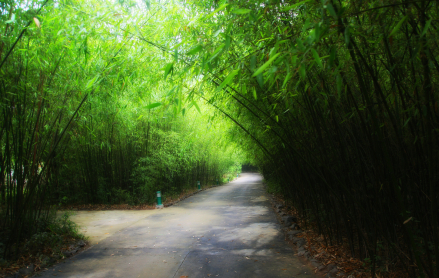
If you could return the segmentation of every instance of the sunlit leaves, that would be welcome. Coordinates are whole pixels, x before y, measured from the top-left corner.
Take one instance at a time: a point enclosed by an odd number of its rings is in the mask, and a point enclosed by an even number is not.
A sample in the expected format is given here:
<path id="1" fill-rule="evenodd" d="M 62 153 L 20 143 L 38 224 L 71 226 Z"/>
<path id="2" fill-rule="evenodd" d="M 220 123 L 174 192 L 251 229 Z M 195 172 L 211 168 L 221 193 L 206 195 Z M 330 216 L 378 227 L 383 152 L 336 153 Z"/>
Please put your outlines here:
<path id="1" fill-rule="evenodd" d="M 91 88 L 95 85 L 96 82 L 99 77 L 99 75 L 96 75 L 96 76 L 87 82 L 85 89 L 87 90 Z"/>
<path id="2" fill-rule="evenodd" d="M 196 45 L 187 52 L 186 55 L 194 55 L 201 51 L 203 48 L 203 46 L 201 45 Z"/>
<path id="3" fill-rule="evenodd" d="M 167 77 L 170 72 L 173 71 L 174 63 L 168 63 L 165 68 L 164 79 L 166 80 Z"/>
<path id="4" fill-rule="evenodd" d="M 223 42 L 222 44 L 218 46 L 212 54 L 210 58 L 209 57 L 209 61 L 213 60 L 214 59 L 219 55 L 220 55 L 225 46 L 225 45 Z"/>
<path id="5" fill-rule="evenodd" d="M 233 70 L 216 89 L 217 92 L 221 90 L 231 83 L 235 76 L 238 74 L 239 70 L 240 69 L 235 69 L 237 70 Z"/>
<path id="6" fill-rule="evenodd" d="M 234 9 L 236 10 L 232 10 L 231 13 L 238 14 L 246 14 L 251 12 L 251 10 L 249 9 Z"/>
<path id="7" fill-rule="evenodd" d="M 10 24 L 15 22 L 15 14 L 13 14 L 12 13 L 11 18 L 12 19 L 5 21 L 5 24 Z"/>
<path id="8" fill-rule="evenodd" d="M 195 100 L 190 103 L 194 106 L 195 106 L 195 107 L 200 114 L 201 114 L 201 111 L 198 105 Z"/>
<path id="9" fill-rule="evenodd" d="M 278 53 L 274 55 L 266 62 L 254 72 L 252 76 L 254 77 L 257 76 L 263 72 L 267 67 L 271 65 L 274 61 L 281 53 Z"/>
<path id="10" fill-rule="evenodd" d="M 207 19 L 213 16 L 217 13 L 225 9 L 229 4 L 223 4 L 211 13 L 203 17 L 205 19 Z"/>
<path id="11" fill-rule="evenodd" d="M 154 103 L 150 104 L 144 107 L 146 109 L 152 109 L 158 107 L 162 105 L 161 103 Z"/>

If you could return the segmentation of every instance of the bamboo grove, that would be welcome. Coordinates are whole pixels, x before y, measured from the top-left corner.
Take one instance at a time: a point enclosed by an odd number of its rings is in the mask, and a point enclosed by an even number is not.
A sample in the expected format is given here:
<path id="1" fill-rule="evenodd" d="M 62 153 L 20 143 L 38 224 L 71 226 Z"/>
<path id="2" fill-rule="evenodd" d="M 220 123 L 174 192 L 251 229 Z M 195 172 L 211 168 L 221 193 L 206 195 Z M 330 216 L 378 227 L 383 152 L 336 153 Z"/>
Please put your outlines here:
<path id="1" fill-rule="evenodd" d="M 370 262 L 371 272 L 383 275 L 392 268 L 403 268 L 412 277 L 435 277 L 439 275 L 438 254 L 438 140 L 438 118 L 436 85 L 438 70 L 437 27 L 434 20 L 437 16 L 438 6 L 436 1 L 240 1 L 196 4 L 208 14 L 199 17 L 199 26 L 194 27 L 198 42 L 198 68 L 209 73 L 204 74 L 204 82 L 213 86 L 214 95 L 207 101 L 238 122 L 244 136 L 260 148 L 260 156 L 265 155 L 258 163 L 271 188 L 285 195 L 304 217 L 315 223 L 328 245 L 343 244 L 349 246 L 352 255 Z"/>
<path id="2" fill-rule="evenodd" d="M 199 178 L 209 181 L 222 175 L 241 162 L 249 161 L 257 165 L 266 179 L 269 190 L 282 194 L 310 223 L 315 223 L 328 245 L 340 244 L 348 246 L 353 256 L 369 262 L 371 273 L 383 275 L 395 268 L 404 268 L 410 277 L 439 277 L 438 184 L 439 161 L 438 128 L 438 23 L 439 7 L 437 1 L 373 0 L 352 1 L 332 0 L 243 0 L 239 1 L 98 1 L 60 1 L 36 2 L 31 8 L 23 9 L 14 2 L 2 4 L 1 73 L 2 77 L 1 162 L 2 198 L 4 222 L 13 221 L 23 230 L 27 221 L 38 219 L 45 206 L 66 196 L 67 201 L 106 202 L 124 201 L 149 202 L 147 190 L 156 190 L 153 186 L 160 183 L 175 191 Z M 15 177 L 8 175 L 14 169 Z"/>
<path id="3" fill-rule="evenodd" d="M 184 92 L 163 79 L 163 73 L 156 69 L 161 68 L 166 58 L 128 30 L 124 31 L 116 15 L 127 18 L 130 12 L 128 5 L 111 3 L 69 2 L 48 1 L 42 2 L 10 1 L 1 3 L 2 20 L 1 63 L 1 101 L 0 204 L 0 250 L 5 258 L 14 258 L 20 251 L 20 243 L 42 230 L 52 210 L 61 204 L 153 204 L 159 189 L 165 198 L 180 194 L 184 190 L 196 190 L 197 180 L 204 186 L 226 181 L 238 172 L 244 156 L 227 133 L 232 124 L 213 120 L 215 116 L 207 106 L 179 97 Z M 156 6 L 149 17 L 129 18 L 139 26 L 145 25 L 160 8 Z M 163 11 L 156 16 L 163 16 Z"/>

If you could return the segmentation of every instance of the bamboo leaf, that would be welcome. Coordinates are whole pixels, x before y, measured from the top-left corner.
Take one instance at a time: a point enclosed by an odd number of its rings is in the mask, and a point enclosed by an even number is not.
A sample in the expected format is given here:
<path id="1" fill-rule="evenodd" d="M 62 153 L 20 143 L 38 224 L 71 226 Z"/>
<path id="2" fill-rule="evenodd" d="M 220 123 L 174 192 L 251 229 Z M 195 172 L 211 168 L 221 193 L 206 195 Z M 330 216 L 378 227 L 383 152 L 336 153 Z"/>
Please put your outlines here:
<path id="1" fill-rule="evenodd" d="M 423 31 L 422 32 L 420 36 L 423 37 L 427 32 L 431 24 L 432 18 L 430 18 L 426 23 L 426 24 Z"/>
<path id="2" fill-rule="evenodd" d="M 411 221 L 413 218 L 414 217 L 411 217 L 409 218 L 403 222 L 404 225 Z"/>
<path id="3" fill-rule="evenodd" d="M 278 53 L 276 54 L 272 57 L 265 63 L 259 68 L 256 71 L 252 76 L 253 77 L 254 77 L 260 74 L 280 55 L 280 53 Z"/>
<path id="4" fill-rule="evenodd" d="M 203 49 L 203 46 L 202 45 L 198 45 L 194 47 L 187 52 L 187 55 L 193 55 L 199 52 Z"/>
<path id="5" fill-rule="evenodd" d="M 162 103 L 154 103 L 150 104 L 146 106 L 145 105 L 145 109 L 151 109 L 155 108 L 162 105 L 160 104 Z"/>
<path id="6" fill-rule="evenodd" d="M 403 23 L 407 20 L 408 16 L 407 14 L 403 19 L 402 18 L 394 28 L 390 34 L 389 37 L 393 36 L 401 27 Z"/>
<path id="7" fill-rule="evenodd" d="M 319 66 L 321 68 L 323 68 L 323 63 L 322 65 L 321 59 L 318 54 L 316 50 L 315 49 L 311 49 L 312 54 L 315 61 Z"/>
<path id="8" fill-rule="evenodd" d="M 87 90 L 91 88 L 95 83 L 97 79 L 99 76 L 100 75 L 96 75 L 93 79 L 89 80 L 89 82 L 87 84 L 85 89 Z"/>
<path id="9" fill-rule="evenodd" d="M 176 90 L 177 86 L 175 86 L 165 95 L 168 96 L 169 96 L 175 93 L 175 88 Z"/>
<path id="10" fill-rule="evenodd" d="M 166 80 L 168 74 L 172 71 L 173 71 L 173 67 L 174 63 L 172 62 L 170 63 L 168 63 L 165 68 L 164 79 Z"/>
<path id="11" fill-rule="evenodd" d="M 195 101 L 194 99 L 192 102 L 193 106 L 195 106 L 195 107 L 200 114 L 201 114 L 200 108 L 199 107 Z"/>
<path id="12" fill-rule="evenodd" d="M 249 9 L 236 9 L 232 11 L 231 12 L 231 13 L 238 14 L 246 14 L 252 11 Z"/>
<path id="13" fill-rule="evenodd" d="M 337 74 L 336 80 L 337 90 L 338 94 L 340 95 L 342 91 L 342 85 L 343 87 L 342 79 L 340 74 Z"/>
<path id="14" fill-rule="evenodd" d="M 5 24 L 9 24 L 15 22 L 15 14 L 12 14 L 11 19 L 6 21 Z"/>
<path id="15" fill-rule="evenodd" d="M 221 52 L 225 45 L 223 42 L 220 46 L 218 46 L 212 54 L 212 55 L 208 61 L 210 61 L 217 57 Z"/>
<path id="16" fill-rule="evenodd" d="M 331 16 L 333 16 L 336 20 L 338 16 L 337 15 L 333 6 L 331 5 L 333 4 L 327 4 L 325 8 L 327 9 Z"/>
<path id="17" fill-rule="evenodd" d="M 222 5 L 213 12 L 211 13 L 214 14 L 226 8 L 229 4 L 224 4 Z"/>
<path id="18" fill-rule="evenodd" d="M 211 17 L 220 11 L 226 8 L 229 4 L 224 4 L 222 5 L 211 13 L 204 17 L 204 19 L 207 19 Z"/>
<path id="19" fill-rule="evenodd" d="M 221 90 L 229 84 L 238 73 L 239 71 L 239 69 L 235 69 L 237 70 L 233 70 L 220 85 L 221 86 L 217 87 L 216 92 L 220 91 Z"/>
<path id="20" fill-rule="evenodd" d="M 306 76 L 306 71 L 304 66 L 302 64 L 299 68 L 299 73 L 302 78 L 305 78 Z"/>
<path id="21" fill-rule="evenodd" d="M 223 30 L 221 28 L 219 29 L 214 33 L 213 37 L 217 37 Z"/>
<path id="22" fill-rule="evenodd" d="M 294 9 L 299 6 L 305 3 L 311 1 L 309 0 L 306 0 L 299 2 L 290 6 L 285 7 L 281 10 L 284 11 L 288 11 Z"/>
<path id="23" fill-rule="evenodd" d="M 349 46 L 350 42 L 350 28 L 348 25 L 345 29 L 344 33 L 344 37 L 346 46 Z"/>
<path id="24" fill-rule="evenodd" d="M 285 87 L 287 83 L 291 77 L 292 76 L 291 73 L 288 73 L 285 78 L 283 83 L 282 88 L 286 88 Z"/>

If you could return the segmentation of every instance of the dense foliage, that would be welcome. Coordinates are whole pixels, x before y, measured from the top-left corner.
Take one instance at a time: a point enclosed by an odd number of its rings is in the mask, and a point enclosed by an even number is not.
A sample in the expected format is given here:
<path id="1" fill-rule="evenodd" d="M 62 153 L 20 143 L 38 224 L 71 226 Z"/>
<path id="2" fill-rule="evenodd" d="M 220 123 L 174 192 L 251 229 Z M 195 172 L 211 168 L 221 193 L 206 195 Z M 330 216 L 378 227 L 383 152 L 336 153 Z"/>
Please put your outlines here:
<path id="1" fill-rule="evenodd" d="M 190 98 L 182 87 L 166 81 L 161 70 L 167 59 L 165 55 L 143 40 L 143 36 L 153 36 L 165 26 L 159 23 L 176 5 L 171 4 L 157 5 L 149 9 L 144 5 L 132 6 L 128 3 L 60 1 L 33 2 L 23 1 L 1 2 L 0 8 L 2 19 L 1 63 L 0 178 L 1 182 L 0 191 L 0 248 L 5 257 L 14 257 L 19 251 L 20 242 L 38 232 L 38 223 L 47 220 L 54 205 L 90 203 L 107 204 L 129 203 L 134 205 L 155 203 L 156 191 L 161 190 L 165 199 L 188 189 L 195 190 L 197 181 L 201 181 L 202 186 L 223 182 L 237 173 L 244 156 L 228 132 L 232 124 L 214 120 L 215 116 L 211 108 Z M 134 8 L 142 9 L 146 14 L 136 12 Z"/>
<path id="2" fill-rule="evenodd" d="M 0 7 L 3 24 L 1 47 L 1 174 L 5 222 L 37 217 L 30 208 L 44 206 L 46 195 L 57 200 L 65 196 L 73 201 L 102 202 L 149 202 L 153 191 L 159 187 L 171 192 L 180 190 L 197 179 L 214 180 L 245 159 L 259 166 L 272 190 L 281 193 L 308 219 L 316 223 L 327 244 L 347 244 L 353 256 L 370 261 L 372 273 L 384 274 L 395 267 L 403 267 L 411 277 L 437 277 L 439 273 L 438 188 L 439 152 L 437 86 L 439 73 L 437 27 L 438 5 L 436 1 L 372 0 L 356 1 L 312 0 L 172 1 L 66 1 L 37 2 L 25 8 L 16 1 L 3 2 Z"/>
<path id="3" fill-rule="evenodd" d="M 412 277 L 421 276 L 435 277 L 439 276 L 438 254 L 438 175 L 439 163 L 437 92 L 434 88 L 438 81 L 437 15 L 438 9 L 437 2 L 431 1 L 235 1 L 201 6 L 207 11 L 217 10 L 214 16 L 200 17 L 200 28 L 206 30 L 200 41 L 208 40 L 198 58 L 202 67 L 210 73 L 205 78 L 217 84 L 228 82 L 226 92 L 217 93 L 210 101 L 215 105 L 221 97 L 234 98 L 233 108 L 226 108 L 252 137 L 255 145 L 259 145 L 266 156 L 259 163 L 266 179 L 292 202 L 307 218 L 317 222 L 319 231 L 325 238 L 327 244 L 348 244 L 353 255 L 372 262 L 372 272 L 385 272 L 395 267 L 403 267 Z M 235 74 L 234 82 L 226 81 Z"/>

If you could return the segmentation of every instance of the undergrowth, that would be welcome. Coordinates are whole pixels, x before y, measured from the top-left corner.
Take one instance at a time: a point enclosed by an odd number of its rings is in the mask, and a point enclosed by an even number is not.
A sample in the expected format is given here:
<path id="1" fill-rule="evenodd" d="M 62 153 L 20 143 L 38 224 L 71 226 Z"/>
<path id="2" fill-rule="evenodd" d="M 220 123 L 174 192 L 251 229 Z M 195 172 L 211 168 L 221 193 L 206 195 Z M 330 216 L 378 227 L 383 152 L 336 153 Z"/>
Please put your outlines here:
<path id="1" fill-rule="evenodd" d="M 60 217 L 56 217 L 56 213 L 52 213 L 47 219 L 42 219 L 38 220 L 33 234 L 18 245 L 13 246 L 14 249 L 18 249 L 18 255 L 13 259 L 5 260 L 4 255 L 7 242 L 3 241 L 8 238 L 10 231 L 7 227 L 2 227 L 0 241 L 0 254 L 3 256 L 0 259 L 0 277 L 5 277 L 16 272 L 21 268 L 33 264 L 35 270 L 39 270 L 49 266 L 64 258 L 63 251 L 71 249 L 76 243 L 81 240 L 85 241 L 88 239 L 84 235 L 79 233 L 79 226 L 69 219 L 73 212 L 65 212 Z"/>

